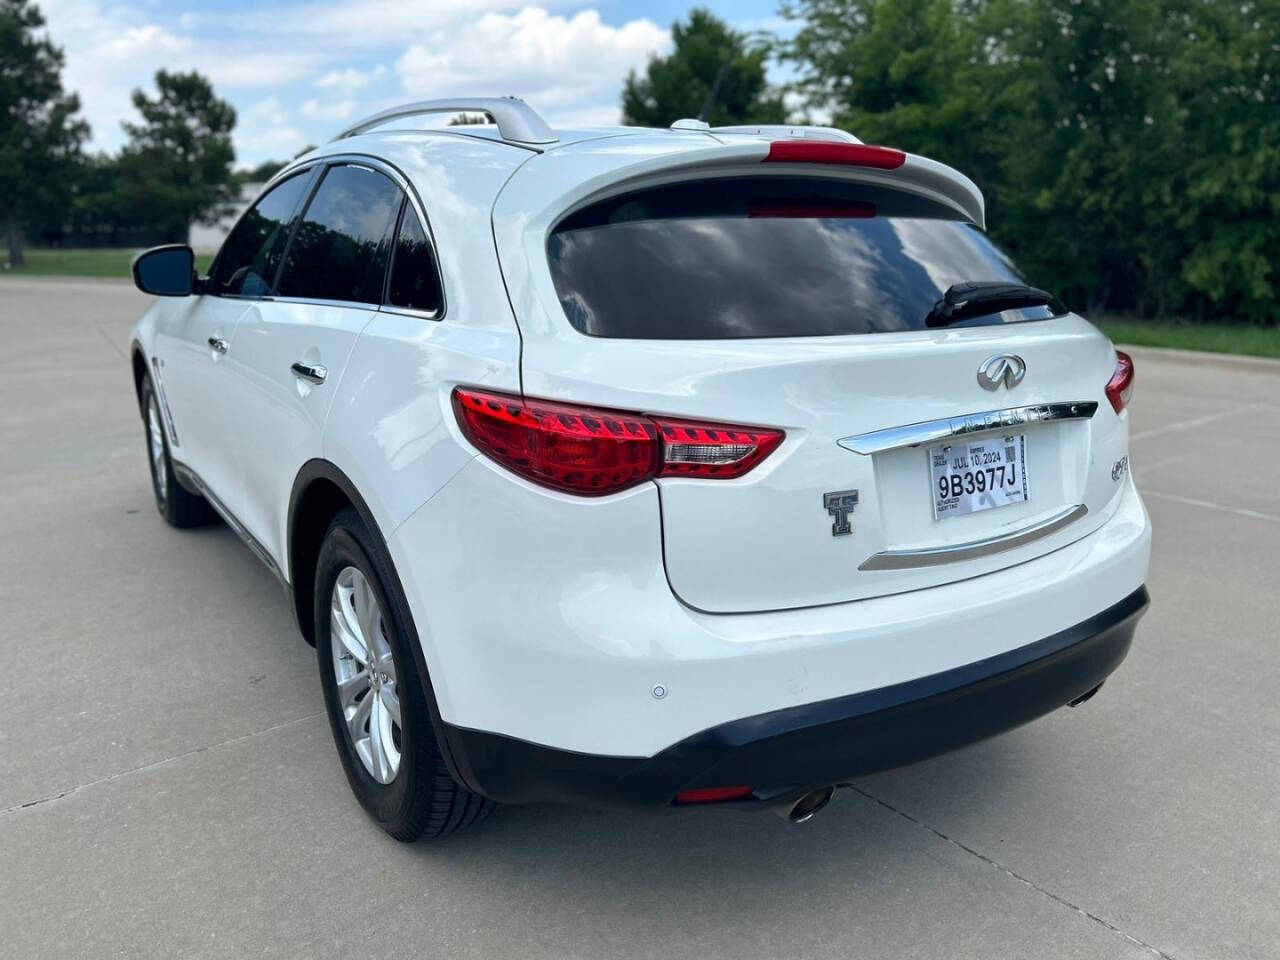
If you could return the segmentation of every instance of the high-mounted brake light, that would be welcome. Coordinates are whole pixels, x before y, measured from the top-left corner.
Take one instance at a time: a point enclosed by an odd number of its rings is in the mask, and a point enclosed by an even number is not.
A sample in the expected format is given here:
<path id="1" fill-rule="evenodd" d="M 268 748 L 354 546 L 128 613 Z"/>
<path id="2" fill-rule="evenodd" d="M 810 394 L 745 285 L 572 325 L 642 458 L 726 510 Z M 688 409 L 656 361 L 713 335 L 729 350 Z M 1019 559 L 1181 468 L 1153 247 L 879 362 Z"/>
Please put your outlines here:
<path id="1" fill-rule="evenodd" d="M 1135 377 L 1135 368 L 1131 357 L 1126 352 L 1116 350 L 1116 366 L 1113 374 L 1105 389 L 1106 394 L 1117 415 L 1126 408 L 1132 396 Z"/>
<path id="2" fill-rule="evenodd" d="M 833 164 L 858 166 L 882 169 L 896 169 L 905 163 L 906 155 L 902 150 L 875 145 L 797 140 L 771 141 L 768 153 L 762 162 Z"/>
<path id="3" fill-rule="evenodd" d="M 766 458 L 785 438 L 781 430 L 698 422 L 567 404 L 457 386 L 452 397 L 457 420 L 465 436 L 485 455 L 525 478 L 559 490 L 582 495 L 602 495 L 617 492 L 647 480 L 668 476 L 726 479 L 742 476 Z"/>

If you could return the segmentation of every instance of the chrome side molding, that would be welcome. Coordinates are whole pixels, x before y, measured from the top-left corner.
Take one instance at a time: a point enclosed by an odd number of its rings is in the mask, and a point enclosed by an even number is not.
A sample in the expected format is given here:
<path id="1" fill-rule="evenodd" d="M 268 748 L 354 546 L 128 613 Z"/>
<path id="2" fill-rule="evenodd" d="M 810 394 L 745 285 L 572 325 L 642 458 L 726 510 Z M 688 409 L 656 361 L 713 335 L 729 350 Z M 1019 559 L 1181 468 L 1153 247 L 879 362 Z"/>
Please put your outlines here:
<path id="1" fill-rule="evenodd" d="M 858 570 L 892 570 L 920 568 L 973 559 L 1016 548 L 1047 536 L 1083 517 L 1088 513 L 1087 505 L 1081 504 L 1069 508 L 1043 521 L 1028 527 L 992 538 L 947 546 L 921 549 L 884 551 L 874 555 L 860 565 Z"/>
<path id="2" fill-rule="evenodd" d="M 175 475 L 183 487 L 202 496 L 242 540 L 254 555 L 267 566 L 274 575 L 287 589 L 290 585 L 283 572 L 264 545 L 257 540 L 222 501 L 220 501 L 199 475 L 188 466 L 171 458 Z"/>
<path id="3" fill-rule="evenodd" d="M 909 447 L 959 436 L 1026 425 L 1031 423 L 1092 418 L 1097 411 L 1098 403 L 1094 401 L 1074 401 L 1068 402 L 1040 404 L 994 410 L 894 427 L 843 438 L 837 441 L 840 446 L 859 454 L 868 455 L 902 447 Z"/>

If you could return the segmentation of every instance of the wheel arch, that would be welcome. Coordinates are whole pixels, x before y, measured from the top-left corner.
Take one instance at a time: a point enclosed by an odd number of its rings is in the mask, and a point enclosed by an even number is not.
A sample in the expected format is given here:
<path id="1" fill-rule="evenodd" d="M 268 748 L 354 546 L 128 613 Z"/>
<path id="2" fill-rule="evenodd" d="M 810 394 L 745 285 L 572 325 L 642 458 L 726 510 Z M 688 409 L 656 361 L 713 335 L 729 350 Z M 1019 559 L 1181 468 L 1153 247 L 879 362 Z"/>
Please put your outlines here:
<path id="1" fill-rule="evenodd" d="M 147 359 L 141 343 L 135 339 L 130 347 L 132 371 L 135 389 L 135 396 L 138 403 L 140 414 L 145 417 L 145 412 L 142 408 L 142 383 L 147 374 Z"/>
<path id="2" fill-rule="evenodd" d="M 378 547 L 388 559 L 392 583 L 385 585 L 394 595 L 393 601 L 402 607 L 409 632 L 408 642 L 424 687 L 437 743 L 451 775 L 473 792 L 482 793 L 467 774 L 468 763 L 458 763 L 455 744 L 450 740 L 448 727 L 443 723 L 430 674 L 399 573 L 395 568 L 386 540 L 368 505 L 353 482 L 338 466 L 324 459 L 311 459 L 300 468 L 291 491 L 288 518 L 287 560 L 294 615 L 299 629 L 308 644 L 315 647 L 314 598 L 315 567 L 321 544 L 333 516 L 346 506 L 354 507 Z"/>

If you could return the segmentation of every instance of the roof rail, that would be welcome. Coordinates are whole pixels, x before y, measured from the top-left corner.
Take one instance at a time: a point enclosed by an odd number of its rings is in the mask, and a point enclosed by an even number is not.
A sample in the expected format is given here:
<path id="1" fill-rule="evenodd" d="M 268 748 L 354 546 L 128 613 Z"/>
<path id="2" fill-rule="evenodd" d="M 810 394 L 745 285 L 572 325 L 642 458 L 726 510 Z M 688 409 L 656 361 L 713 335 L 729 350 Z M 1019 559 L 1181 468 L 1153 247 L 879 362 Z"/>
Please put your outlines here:
<path id="1" fill-rule="evenodd" d="M 745 134 L 752 134 L 783 138 L 809 138 L 854 143 L 862 143 L 859 138 L 843 130 L 828 126 L 792 124 L 748 124 L 744 125 L 718 126 L 710 128 L 710 133 Z"/>
<path id="2" fill-rule="evenodd" d="M 493 119 L 502 140 L 522 144 L 541 144 L 557 142 L 557 136 L 538 113 L 518 97 L 469 97 L 422 101 L 391 108 L 365 118 L 338 134 L 334 141 L 357 135 L 390 120 L 422 114 L 465 112 L 485 113 Z"/>

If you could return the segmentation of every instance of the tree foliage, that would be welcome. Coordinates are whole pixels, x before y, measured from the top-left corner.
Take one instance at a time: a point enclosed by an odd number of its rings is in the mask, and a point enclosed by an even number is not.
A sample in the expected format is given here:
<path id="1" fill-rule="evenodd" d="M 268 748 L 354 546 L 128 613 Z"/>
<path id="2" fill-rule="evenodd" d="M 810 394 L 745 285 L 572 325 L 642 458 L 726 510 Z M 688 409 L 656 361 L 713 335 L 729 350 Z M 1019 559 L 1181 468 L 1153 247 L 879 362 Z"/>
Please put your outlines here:
<path id="1" fill-rule="evenodd" d="M 797 88 L 812 107 L 833 110 L 835 122 L 871 142 L 888 143 L 947 162 L 974 178 L 987 196 L 989 229 L 1014 253 L 1035 282 L 1055 288 L 1075 307 L 1280 322 L 1275 261 L 1280 247 L 1280 4 L 1214 0 L 804 0 L 783 7 L 802 27 L 778 52 L 799 70 Z"/>
<path id="2" fill-rule="evenodd" d="M 62 90 L 63 53 L 40 30 L 46 24 L 38 8 L 27 0 L 0 0 L 0 213 L 8 238 L 10 264 L 23 265 L 22 247 L 25 228 L 33 220 L 55 216 L 70 203 L 69 175 L 79 156 L 80 149 L 90 130 L 78 116 L 79 98 Z"/>
<path id="3" fill-rule="evenodd" d="M 230 104 L 216 96 L 209 81 L 197 72 L 172 73 L 162 70 L 155 75 L 157 95 L 154 99 L 141 90 L 134 90 L 132 100 L 143 122 L 122 124 L 130 139 L 119 155 L 118 204 L 138 221 L 159 226 L 165 235 L 177 242 L 185 242 L 191 222 L 215 220 L 235 197 L 237 186 L 231 169 L 235 156 L 230 135 L 237 117 Z"/>
<path id="4" fill-rule="evenodd" d="M 625 80 L 622 97 L 623 123 L 664 127 L 681 118 L 697 118 L 708 105 L 704 119 L 713 125 L 784 122 L 786 112 L 779 92 L 768 89 L 764 69 L 769 50 L 762 44 L 751 45 L 747 36 L 736 31 L 704 9 L 693 9 L 687 21 L 673 24 L 674 51 L 668 56 L 651 59 L 643 77 L 632 71 Z"/>

